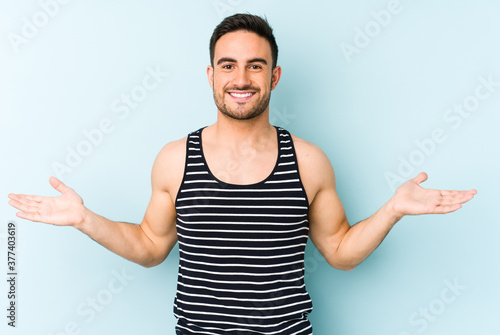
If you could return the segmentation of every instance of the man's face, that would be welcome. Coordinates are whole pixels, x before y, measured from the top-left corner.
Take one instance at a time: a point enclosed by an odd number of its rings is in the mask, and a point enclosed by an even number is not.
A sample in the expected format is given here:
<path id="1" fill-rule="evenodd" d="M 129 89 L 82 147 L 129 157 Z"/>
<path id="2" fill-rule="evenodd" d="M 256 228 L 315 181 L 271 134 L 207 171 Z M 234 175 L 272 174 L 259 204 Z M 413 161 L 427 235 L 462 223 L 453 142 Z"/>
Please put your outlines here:
<path id="1" fill-rule="evenodd" d="M 209 81 L 214 93 L 214 99 L 219 111 L 226 116 L 239 120 L 245 120 L 254 118 L 268 111 L 271 92 L 276 86 L 281 74 L 281 67 L 272 68 L 272 56 L 269 42 L 264 38 L 254 33 L 246 31 L 236 31 L 224 35 L 216 42 L 214 54 L 214 66 L 209 66 L 207 70 Z"/>

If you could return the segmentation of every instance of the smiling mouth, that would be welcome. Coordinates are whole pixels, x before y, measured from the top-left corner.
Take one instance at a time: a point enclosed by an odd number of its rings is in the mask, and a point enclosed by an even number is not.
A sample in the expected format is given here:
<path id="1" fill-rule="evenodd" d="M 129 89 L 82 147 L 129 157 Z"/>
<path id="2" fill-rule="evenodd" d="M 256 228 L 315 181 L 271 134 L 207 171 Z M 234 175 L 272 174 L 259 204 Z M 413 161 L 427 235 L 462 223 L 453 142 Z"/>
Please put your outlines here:
<path id="1" fill-rule="evenodd" d="M 254 92 L 228 92 L 232 97 L 239 98 L 247 98 L 251 97 L 256 93 Z"/>

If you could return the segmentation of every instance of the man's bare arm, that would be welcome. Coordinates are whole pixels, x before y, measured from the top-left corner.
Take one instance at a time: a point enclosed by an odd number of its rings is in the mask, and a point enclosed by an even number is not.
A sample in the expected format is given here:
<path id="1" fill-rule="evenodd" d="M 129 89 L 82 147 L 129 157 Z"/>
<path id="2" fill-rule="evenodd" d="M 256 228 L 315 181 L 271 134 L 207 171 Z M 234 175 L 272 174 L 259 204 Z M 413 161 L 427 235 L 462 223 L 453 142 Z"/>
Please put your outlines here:
<path id="1" fill-rule="evenodd" d="M 299 161 L 299 167 L 302 179 L 310 200 L 309 220 L 310 224 L 310 237 L 312 241 L 332 267 L 344 270 L 350 270 L 359 264 L 375 250 L 396 223 L 405 215 L 432 214 L 442 214 L 451 212 L 460 208 L 462 204 L 472 199 L 476 191 L 445 191 L 425 189 L 418 185 L 427 179 L 427 175 L 422 173 L 400 186 L 393 197 L 369 218 L 351 226 L 347 220 L 343 206 L 336 192 L 334 171 L 328 159 L 320 149 L 313 145 L 299 139 L 295 139 Z"/>
<path id="2" fill-rule="evenodd" d="M 55 197 L 48 197 L 32 195 L 9 194 L 9 204 L 20 210 L 17 216 L 28 220 L 63 226 L 73 226 L 113 252 L 129 260 L 146 267 L 150 267 L 159 264 L 167 257 L 177 240 L 177 235 L 175 223 L 176 215 L 174 203 L 177 190 L 182 178 L 185 150 L 185 139 L 167 144 L 161 151 L 155 161 L 152 171 L 152 195 L 144 217 L 140 225 L 122 222 L 112 221 L 94 213 L 85 207 L 80 196 L 73 190 L 54 177 L 50 178 L 49 182 L 62 195 Z"/>

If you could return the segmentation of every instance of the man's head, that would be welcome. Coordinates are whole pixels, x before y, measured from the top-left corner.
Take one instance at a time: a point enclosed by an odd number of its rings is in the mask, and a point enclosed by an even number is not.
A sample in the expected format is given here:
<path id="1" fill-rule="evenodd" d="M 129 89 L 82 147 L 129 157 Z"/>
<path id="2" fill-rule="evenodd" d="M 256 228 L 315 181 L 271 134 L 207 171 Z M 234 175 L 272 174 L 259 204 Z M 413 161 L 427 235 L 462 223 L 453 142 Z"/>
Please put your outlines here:
<path id="1" fill-rule="evenodd" d="M 215 46 L 218 40 L 224 35 L 231 32 L 244 31 L 252 32 L 266 39 L 269 43 L 273 61 L 272 68 L 277 67 L 278 47 L 272 29 L 266 20 L 258 16 L 250 14 L 235 14 L 235 15 L 225 18 L 215 29 L 210 40 L 210 55 L 211 65 L 214 65 Z"/>
<path id="2" fill-rule="evenodd" d="M 214 92 L 214 99 L 219 111 L 225 116 L 238 120 L 245 120 L 254 119 L 261 116 L 265 117 L 265 112 L 269 112 L 269 104 L 271 92 L 277 85 L 281 75 L 281 68 L 275 64 L 277 59 L 277 48 L 271 29 L 265 20 L 259 17 L 248 14 L 237 14 L 226 19 L 216 28 L 212 36 L 210 49 L 212 65 L 208 66 L 207 71 L 209 82 Z"/>

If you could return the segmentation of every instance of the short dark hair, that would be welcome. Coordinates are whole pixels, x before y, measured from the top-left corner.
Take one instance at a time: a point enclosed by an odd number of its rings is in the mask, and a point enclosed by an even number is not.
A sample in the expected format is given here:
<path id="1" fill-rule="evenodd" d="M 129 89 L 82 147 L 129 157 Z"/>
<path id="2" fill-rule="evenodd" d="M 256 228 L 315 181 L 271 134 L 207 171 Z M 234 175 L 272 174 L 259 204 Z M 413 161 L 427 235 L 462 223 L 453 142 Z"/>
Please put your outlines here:
<path id="1" fill-rule="evenodd" d="M 211 65 L 214 66 L 214 55 L 216 42 L 224 35 L 228 33 L 242 30 L 252 32 L 264 38 L 269 42 L 271 49 L 273 64 L 273 68 L 275 68 L 277 64 L 278 52 L 278 47 L 272 29 L 266 19 L 253 14 L 235 14 L 224 19 L 215 29 L 210 40 L 210 55 Z"/>

